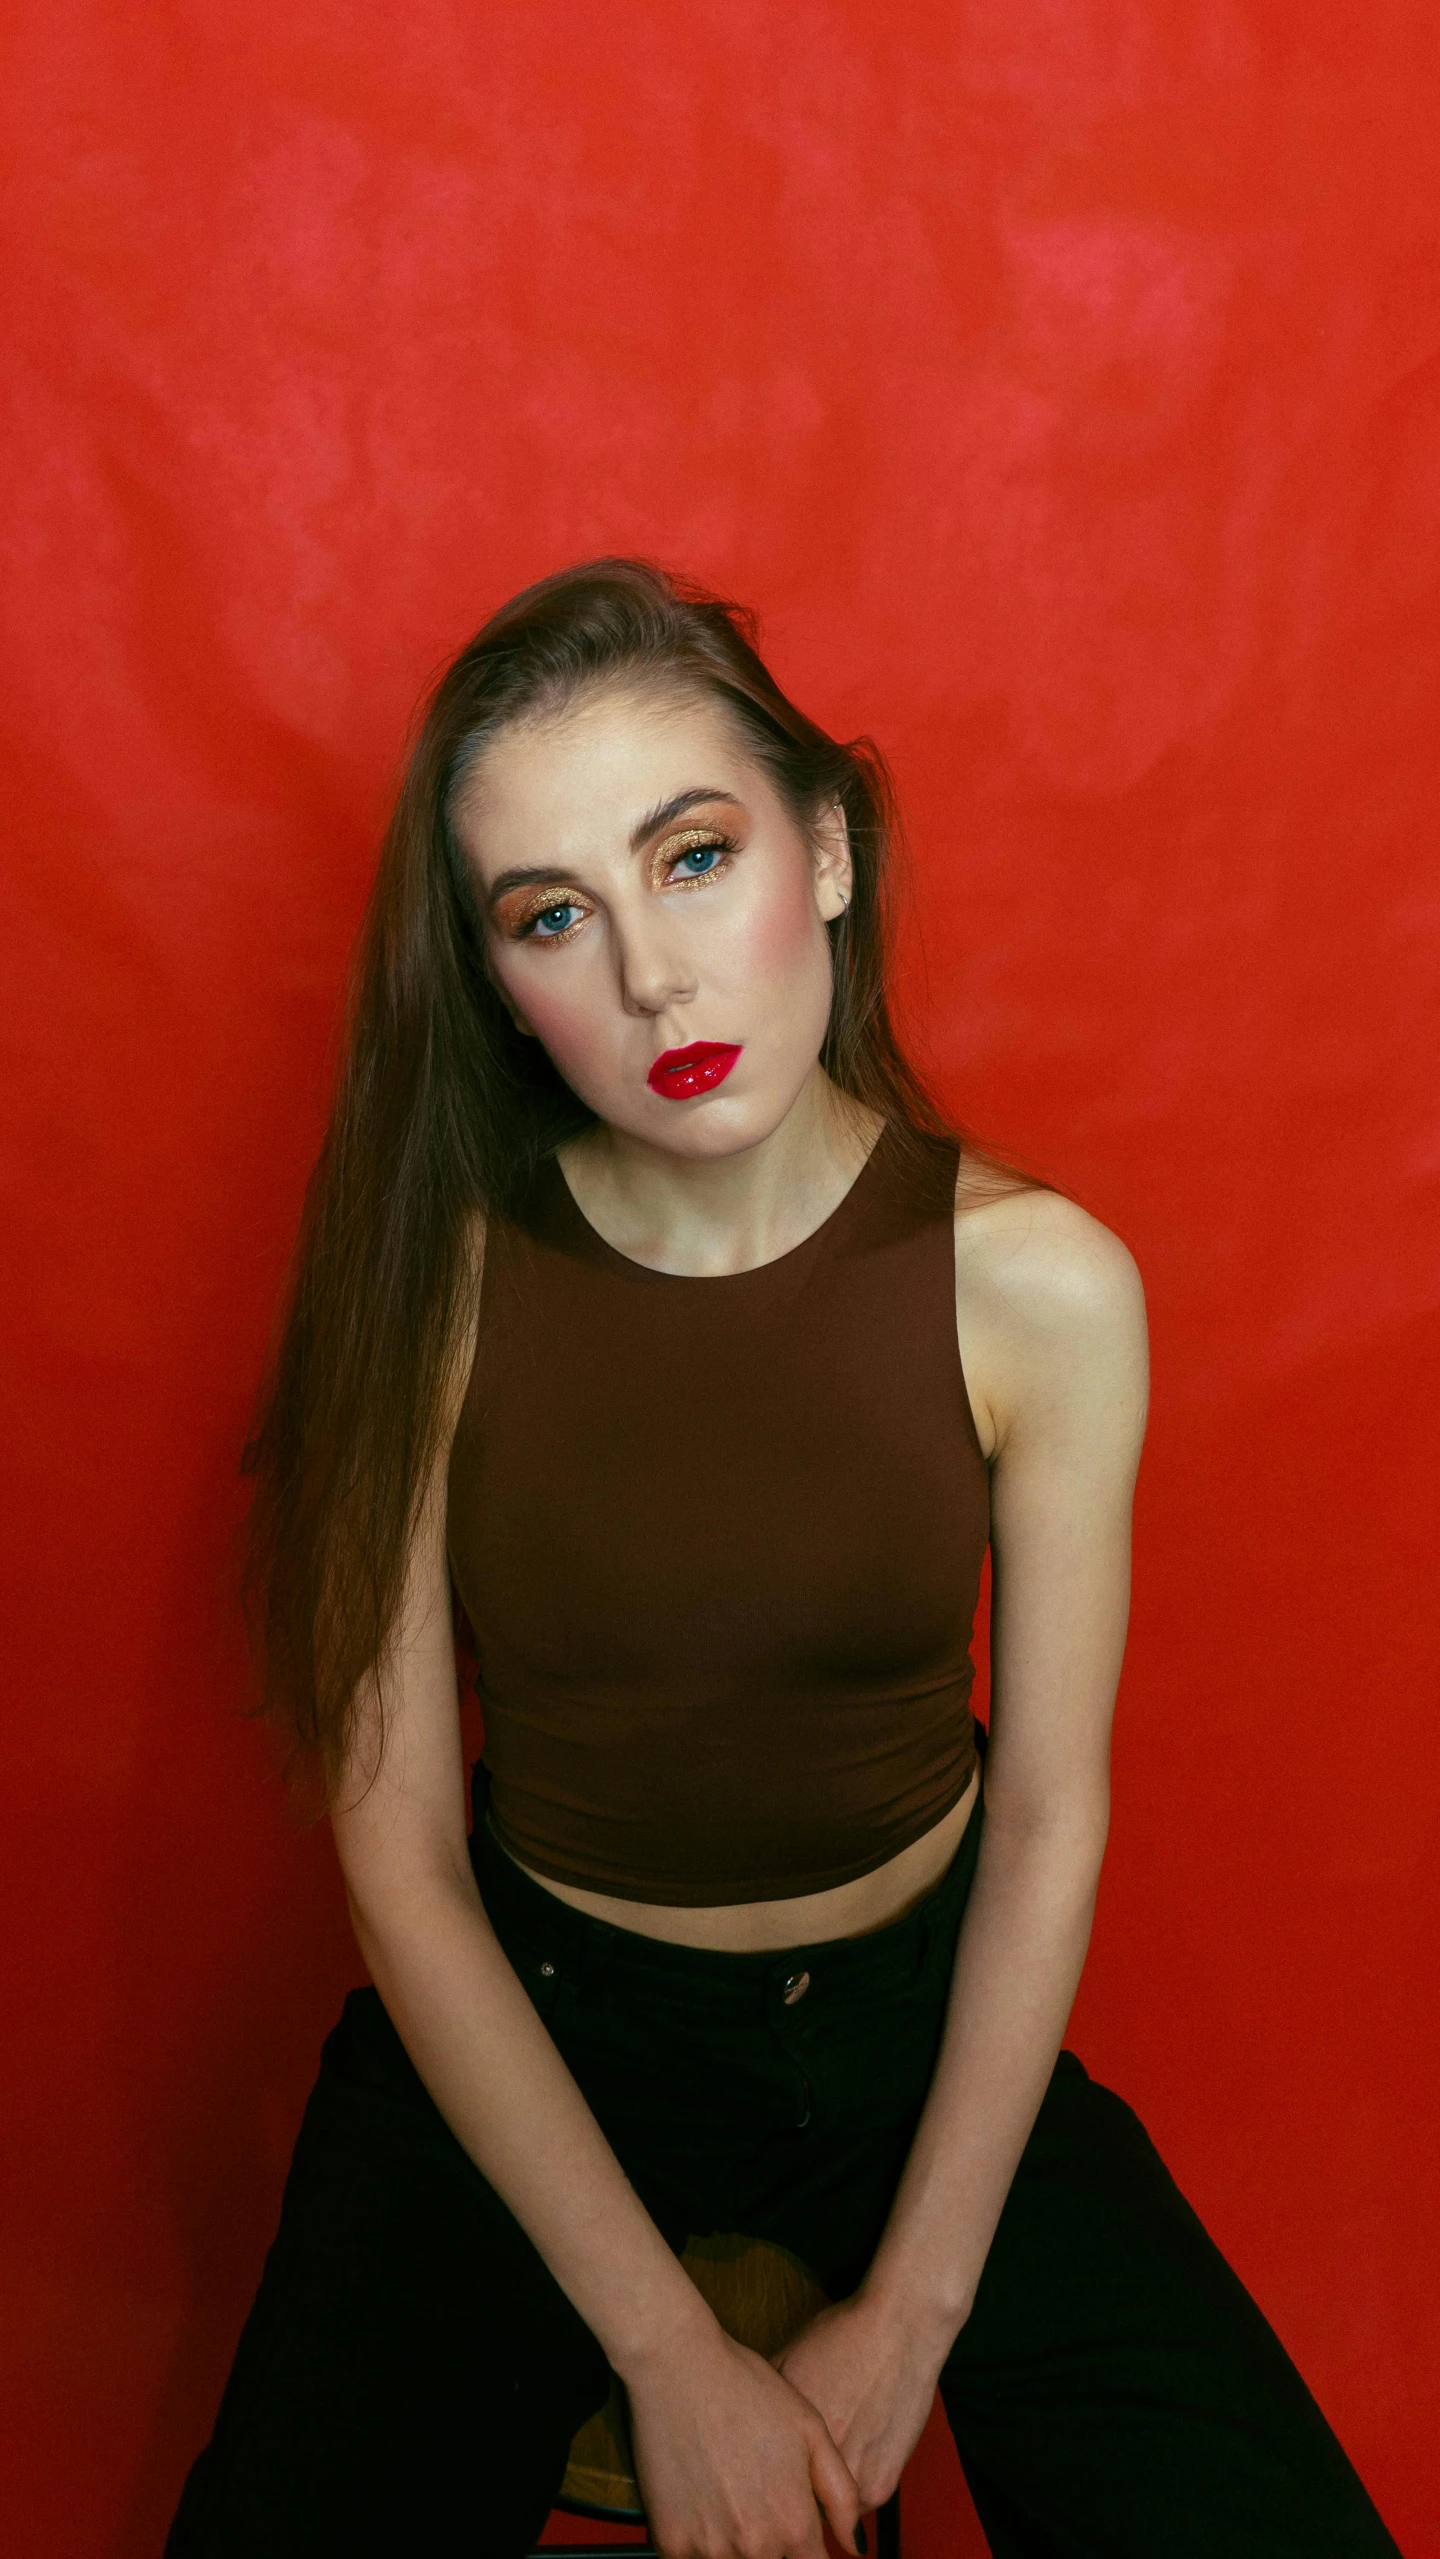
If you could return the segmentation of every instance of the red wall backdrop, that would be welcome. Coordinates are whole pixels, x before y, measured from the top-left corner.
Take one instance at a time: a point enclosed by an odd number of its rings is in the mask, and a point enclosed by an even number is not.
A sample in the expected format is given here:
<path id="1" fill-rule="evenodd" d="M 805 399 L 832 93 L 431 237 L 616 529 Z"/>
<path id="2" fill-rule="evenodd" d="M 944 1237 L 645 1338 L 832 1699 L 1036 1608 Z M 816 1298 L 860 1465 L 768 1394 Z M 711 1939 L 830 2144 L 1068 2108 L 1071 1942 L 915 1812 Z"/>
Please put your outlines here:
<path id="1" fill-rule="evenodd" d="M 1157 1366 L 1111 1858 L 1074 2040 L 1130 2097 L 1311 2379 L 1410 2554 L 1438 2553 L 1433 1535 L 1437 1147 L 1427 1041 L 1436 886 L 1440 23 L 1428 0 L 966 0 L 885 10 L 874 0 L 569 0 L 297 0 L 271 11 L 200 0 L 50 0 L 12 28 L 8 565 L 5 1222 L 25 1348 L 9 1361 L 4 1900 L 6 2552 L 145 2559 L 204 2431 L 261 2256 L 318 2039 L 355 1967 L 326 1836 L 287 1830 L 258 1734 L 235 1719 L 243 1668 L 228 1584 L 238 1442 L 320 1115 L 337 992 L 405 722 L 424 678 L 505 592 L 578 554 L 636 547 L 755 601 L 781 674 L 832 725 L 874 730 L 894 757 L 916 848 L 908 991 L 939 1079 L 972 1121 L 1052 1170 L 1133 1243 L 1151 1290 Z M 912 2559 L 973 2548 L 940 2452 L 926 2450 L 909 2510 Z"/>

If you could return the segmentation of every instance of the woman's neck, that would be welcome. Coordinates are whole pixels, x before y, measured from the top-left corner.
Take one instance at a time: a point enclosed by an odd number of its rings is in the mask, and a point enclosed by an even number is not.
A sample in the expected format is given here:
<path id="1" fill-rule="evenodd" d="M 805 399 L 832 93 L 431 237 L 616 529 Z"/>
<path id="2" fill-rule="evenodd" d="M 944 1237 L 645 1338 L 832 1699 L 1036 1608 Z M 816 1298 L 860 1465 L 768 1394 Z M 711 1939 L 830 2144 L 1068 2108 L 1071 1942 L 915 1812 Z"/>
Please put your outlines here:
<path id="1" fill-rule="evenodd" d="M 602 1123 L 560 1149 L 560 1163 L 571 1192 L 588 1223 L 616 1250 L 646 1267 L 678 1276 L 722 1277 L 759 1267 L 796 1248 L 833 1213 L 858 1176 L 883 1126 L 877 1115 L 839 1093 L 817 1065 L 789 1112 L 768 1137 L 739 1152 L 714 1156 L 681 1155 L 657 1148 Z"/>

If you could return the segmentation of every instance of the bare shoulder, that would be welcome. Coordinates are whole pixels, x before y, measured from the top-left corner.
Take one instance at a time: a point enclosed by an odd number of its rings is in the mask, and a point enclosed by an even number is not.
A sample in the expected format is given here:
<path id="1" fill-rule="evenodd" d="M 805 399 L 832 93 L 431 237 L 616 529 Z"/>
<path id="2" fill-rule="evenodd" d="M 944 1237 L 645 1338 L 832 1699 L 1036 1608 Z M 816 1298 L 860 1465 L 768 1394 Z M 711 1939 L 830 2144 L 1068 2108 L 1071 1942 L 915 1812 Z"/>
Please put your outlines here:
<path id="1" fill-rule="evenodd" d="M 1012 1312 L 1016 1320 L 1044 1327 L 1144 1326 L 1144 1299 L 1138 1268 L 1126 1245 L 1097 1219 L 1058 1192 L 1038 1186 L 973 1187 L 957 1198 L 955 1225 L 957 1276 Z"/>
<path id="2" fill-rule="evenodd" d="M 962 1354 L 982 1439 L 989 1454 L 1018 1419 L 1069 1414 L 1094 1417 L 1098 1406 L 1132 1415 L 1136 1431 L 1143 1427 L 1146 1396 L 1146 1323 L 1143 1287 L 1133 1255 L 1115 1234 L 1074 1202 L 1047 1188 L 963 1177 L 954 1218 L 957 1312 Z"/>

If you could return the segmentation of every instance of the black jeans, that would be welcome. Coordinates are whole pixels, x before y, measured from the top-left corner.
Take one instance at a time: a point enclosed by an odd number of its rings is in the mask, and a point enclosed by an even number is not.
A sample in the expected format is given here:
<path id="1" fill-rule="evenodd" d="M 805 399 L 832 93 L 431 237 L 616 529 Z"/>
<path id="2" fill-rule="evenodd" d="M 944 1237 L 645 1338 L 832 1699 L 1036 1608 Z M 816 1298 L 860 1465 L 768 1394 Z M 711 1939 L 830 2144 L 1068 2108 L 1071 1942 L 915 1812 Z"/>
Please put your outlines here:
<path id="1" fill-rule="evenodd" d="M 535 2538 L 561 2478 L 571 2437 L 609 2388 L 601 2350 L 514 2220 L 439 2117 L 373 1990 L 352 1993 L 328 2042 L 294 2153 L 279 2226 L 209 2445 L 194 2466 L 167 2547 L 167 2559 L 512 2558 Z M 1396 2550 L 1351 2466 L 1272 2331 L 1204 2233 L 1130 2109 L 1063 2052 L 1013 2183 L 973 2308 L 940 2379 L 943 2402 L 992 2549 L 1004 2559 L 1353 2559 Z M 640 2195 L 672 2246 L 715 2230 L 775 2240 L 807 2261 L 833 2299 L 854 2290 L 876 2247 L 934 2068 L 958 1929 L 980 1839 L 979 1806 L 950 1871 L 925 1902 L 895 1925 L 857 1939 L 738 1957 L 676 1948 L 580 1916 L 522 1875 L 478 1818 L 473 1851 L 485 1903 L 503 1945 Z"/>

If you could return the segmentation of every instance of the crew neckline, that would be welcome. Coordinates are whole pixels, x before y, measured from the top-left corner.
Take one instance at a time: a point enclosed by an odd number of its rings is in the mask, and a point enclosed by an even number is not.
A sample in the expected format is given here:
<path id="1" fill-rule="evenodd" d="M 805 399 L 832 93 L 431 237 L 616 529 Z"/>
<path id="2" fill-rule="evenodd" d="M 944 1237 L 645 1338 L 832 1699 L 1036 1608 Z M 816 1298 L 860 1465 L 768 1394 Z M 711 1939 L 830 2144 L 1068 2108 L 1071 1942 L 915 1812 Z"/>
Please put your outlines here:
<path id="1" fill-rule="evenodd" d="M 832 1210 L 810 1232 L 780 1254 L 739 1271 L 718 1273 L 671 1273 L 643 1263 L 614 1247 L 588 1219 L 571 1189 L 557 1154 L 550 1157 L 550 1168 L 564 1222 L 588 1258 L 642 1283 L 652 1282 L 678 1287 L 734 1287 L 737 1283 L 762 1281 L 770 1274 L 794 1269 L 798 1261 L 830 1240 L 848 1212 L 860 1205 L 891 1134 L 891 1122 L 885 1121 L 853 1179 Z"/>

